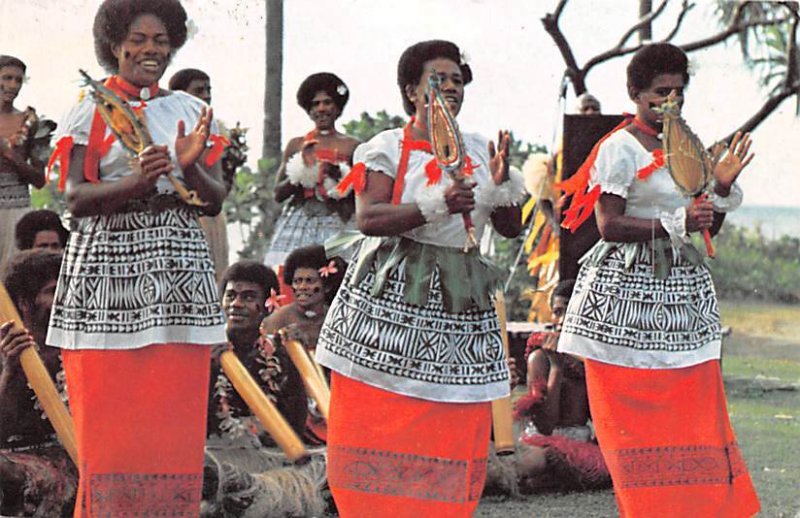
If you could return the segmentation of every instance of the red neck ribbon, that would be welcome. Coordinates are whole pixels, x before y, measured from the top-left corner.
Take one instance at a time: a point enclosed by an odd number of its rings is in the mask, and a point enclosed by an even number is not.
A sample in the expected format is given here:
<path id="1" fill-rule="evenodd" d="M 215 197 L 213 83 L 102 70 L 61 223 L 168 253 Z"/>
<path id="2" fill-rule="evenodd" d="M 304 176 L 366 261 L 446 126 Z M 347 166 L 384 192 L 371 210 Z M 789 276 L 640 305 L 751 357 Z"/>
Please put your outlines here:
<path id="1" fill-rule="evenodd" d="M 158 82 L 152 84 L 144 87 L 136 86 L 117 75 L 109 77 L 105 84 L 105 86 L 109 88 L 126 100 L 132 99 L 140 99 L 146 101 L 152 99 L 158 94 L 159 90 Z M 141 95 L 143 90 L 147 89 L 151 93 L 147 99 L 142 99 Z"/>

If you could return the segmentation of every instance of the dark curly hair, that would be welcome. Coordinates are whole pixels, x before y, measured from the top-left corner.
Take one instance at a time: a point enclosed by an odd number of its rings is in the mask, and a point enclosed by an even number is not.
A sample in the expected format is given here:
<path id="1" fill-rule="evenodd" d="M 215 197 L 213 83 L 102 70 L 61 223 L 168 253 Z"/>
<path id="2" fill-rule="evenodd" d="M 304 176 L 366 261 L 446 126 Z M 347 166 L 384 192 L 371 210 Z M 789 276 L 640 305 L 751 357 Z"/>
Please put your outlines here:
<path id="1" fill-rule="evenodd" d="M 18 67 L 24 72 L 22 73 L 26 72 L 26 66 L 24 62 L 18 58 L 13 56 L 7 55 L 0 55 L 0 68 L 7 67 Z"/>
<path id="2" fill-rule="evenodd" d="M 168 84 L 168 88 L 173 91 L 178 90 L 183 91 L 187 90 L 192 81 L 199 80 L 209 81 L 210 79 L 208 75 L 201 70 L 193 68 L 188 68 L 180 70 L 171 76 Z"/>
<path id="3" fill-rule="evenodd" d="M 6 265 L 2 275 L 4 284 L 12 301 L 20 312 L 22 303 L 32 303 L 41 289 L 48 283 L 58 278 L 62 260 L 62 254 L 50 250 L 35 249 L 17 252 Z"/>
<path id="4" fill-rule="evenodd" d="M 70 233 L 64 227 L 58 214 L 52 211 L 45 209 L 32 211 L 26 214 L 19 220 L 15 228 L 15 239 L 16 247 L 20 250 L 32 249 L 37 233 L 43 231 L 55 231 L 58 235 L 62 248 L 65 246 Z"/>
<path id="5" fill-rule="evenodd" d="M 183 46 L 187 38 L 187 30 L 186 26 L 187 14 L 179 0 L 105 0 L 98 10 L 94 21 L 93 30 L 95 51 L 98 62 L 104 69 L 111 73 L 118 73 L 118 61 L 111 49 L 112 45 L 119 45 L 127 37 L 130 26 L 139 15 L 146 14 L 151 14 L 159 18 L 165 25 L 173 52 Z"/>
<path id="6" fill-rule="evenodd" d="M 397 82 L 401 95 L 405 112 L 409 115 L 414 115 L 414 106 L 404 90 L 407 85 L 417 86 L 423 74 L 423 67 L 426 62 L 438 58 L 446 58 L 458 64 L 463 77 L 464 85 L 469 84 L 473 78 L 470 66 L 462 61 L 461 53 L 459 47 L 450 41 L 440 40 L 430 40 L 417 43 L 406 49 L 401 56 L 398 63 Z"/>
<path id="7" fill-rule="evenodd" d="M 287 257 L 284 264 L 283 281 L 285 285 L 291 286 L 295 273 L 298 268 L 306 268 L 317 270 L 328 265 L 332 261 L 334 262 L 337 272 L 321 278 L 325 287 L 327 303 L 331 303 L 343 279 L 348 263 L 339 257 L 327 258 L 324 247 L 319 245 L 298 248 L 292 251 Z"/>
<path id="8" fill-rule="evenodd" d="M 550 301 L 551 307 L 556 297 L 561 297 L 567 300 L 571 299 L 576 283 L 576 279 L 567 279 L 559 282 L 556 286 L 551 294 Z"/>
<path id="9" fill-rule="evenodd" d="M 298 89 L 296 97 L 298 103 L 307 113 L 311 108 L 312 102 L 314 97 L 318 92 L 323 91 L 329 94 L 340 113 L 340 115 L 349 98 L 349 90 L 346 85 L 339 77 L 332 73 L 326 72 L 311 74 L 303 81 Z"/>
<path id="10" fill-rule="evenodd" d="M 281 291 L 277 275 L 271 268 L 258 261 L 246 260 L 242 260 L 230 265 L 223 273 L 222 277 L 219 282 L 219 289 L 221 298 L 228 283 L 238 281 L 252 282 L 259 285 L 264 291 L 265 299 L 269 296 L 273 288 L 277 294 Z"/>
<path id="11" fill-rule="evenodd" d="M 689 83 L 688 59 L 683 50 L 669 43 L 656 43 L 645 46 L 635 53 L 627 68 L 627 86 L 631 97 L 650 86 L 657 75 L 664 74 L 682 74 L 685 84 Z"/>

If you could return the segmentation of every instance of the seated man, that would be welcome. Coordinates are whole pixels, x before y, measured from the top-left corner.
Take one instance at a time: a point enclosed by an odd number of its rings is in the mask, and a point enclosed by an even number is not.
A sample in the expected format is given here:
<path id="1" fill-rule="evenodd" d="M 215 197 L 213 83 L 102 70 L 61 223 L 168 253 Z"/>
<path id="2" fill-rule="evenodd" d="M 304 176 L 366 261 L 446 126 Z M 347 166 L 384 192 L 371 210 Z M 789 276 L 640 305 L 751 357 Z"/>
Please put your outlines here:
<path id="1" fill-rule="evenodd" d="M 283 329 L 288 332 L 290 337 L 299 340 L 312 355 L 316 348 L 319 333 L 328 310 L 329 304 L 343 278 L 347 263 L 339 258 L 328 260 L 323 246 L 310 246 L 296 249 L 287 256 L 284 266 L 284 283 L 292 288 L 293 296 L 292 302 L 280 308 L 267 318 L 264 323 L 264 331 L 271 334 Z M 314 404 L 310 400 L 311 412 L 307 425 L 305 440 L 311 444 L 324 444 L 327 435 L 324 421 L 318 413 Z"/>
<path id="2" fill-rule="evenodd" d="M 527 393 L 515 404 L 515 418 L 522 421 L 524 427 L 520 437 L 522 443 L 533 448 L 526 450 L 519 474 L 530 490 L 556 489 L 563 490 L 592 489 L 610 486 L 611 480 L 589 424 L 590 412 L 583 363 L 576 358 L 556 351 L 562 321 L 575 284 L 574 279 L 559 282 L 551 295 L 552 331 L 532 334 L 528 340 L 527 357 Z"/>
<path id="3" fill-rule="evenodd" d="M 0 492 L 0 516 L 71 516 L 77 487 L 77 471 L 72 461 L 58 442 L 50 422 L 45 418 L 33 392 L 29 387 L 20 363 L 20 354 L 28 347 L 38 347 L 42 360 L 65 400 L 66 390 L 59 349 L 44 345 L 61 261 L 61 254 L 45 250 L 30 250 L 17 253 L 7 266 L 3 281 L 26 327 L 21 328 L 12 322 L 4 322 L 0 327 L 0 359 L 2 363 L 0 374 Z"/>
<path id="4" fill-rule="evenodd" d="M 69 237 L 69 232 L 64 227 L 58 214 L 50 210 L 44 209 L 29 212 L 20 219 L 15 228 L 15 242 L 18 249 L 23 250 L 43 248 L 59 252 L 63 252 Z"/>
<path id="5" fill-rule="evenodd" d="M 212 353 L 212 361 L 207 433 L 256 446 L 274 446 L 274 442 L 261 428 L 257 420 L 221 369 L 219 359 L 222 352 L 230 347 L 298 435 L 302 438 L 307 412 L 306 394 L 299 373 L 290 360 L 286 351 L 277 340 L 262 334 L 260 328 L 262 321 L 267 314 L 267 302 L 275 297 L 278 289 L 277 277 L 269 267 L 255 261 L 240 261 L 232 265 L 225 271 L 221 282 L 222 304 L 227 320 L 228 345 L 217 347 Z"/>

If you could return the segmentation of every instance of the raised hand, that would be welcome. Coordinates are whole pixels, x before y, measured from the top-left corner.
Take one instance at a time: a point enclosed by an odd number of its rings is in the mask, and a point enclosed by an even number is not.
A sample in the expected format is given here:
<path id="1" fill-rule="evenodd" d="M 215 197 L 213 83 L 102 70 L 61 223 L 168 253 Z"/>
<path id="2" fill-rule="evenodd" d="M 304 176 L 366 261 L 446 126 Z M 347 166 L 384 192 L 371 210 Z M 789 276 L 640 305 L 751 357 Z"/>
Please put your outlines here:
<path id="1" fill-rule="evenodd" d="M 714 167 L 713 173 L 718 186 L 726 193 L 745 167 L 750 163 L 754 156 L 749 150 L 752 142 L 749 133 L 744 134 L 737 132 L 721 158 Z"/>
<path id="2" fill-rule="evenodd" d="M 319 142 L 316 140 L 308 140 L 303 143 L 300 151 L 303 162 L 306 167 L 310 167 L 314 165 L 316 161 L 315 151 L 314 146 Z"/>
<path id="3" fill-rule="evenodd" d="M 179 166 L 184 171 L 196 162 L 206 148 L 206 144 L 210 133 L 210 127 L 213 116 L 213 110 L 204 106 L 198 119 L 193 129 L 190 133 L 186 134 L 185 122 L 181 119 L 178 123 L 178 134 L 175 141 L 175 150 Z"/>
<path id="4" fill-rule="evenodd" d="M 490 160 L 489 165 L 492 178 L 495 184 L 499 185 L 508 180 L 509 176 L 509 164 L 508 160 L 509 154 L 510 136 L 508 130 L 500 130 L 498 133 L 498 144 L 496 150 L 494 142 L 490 141 L 488 145 Z"/>

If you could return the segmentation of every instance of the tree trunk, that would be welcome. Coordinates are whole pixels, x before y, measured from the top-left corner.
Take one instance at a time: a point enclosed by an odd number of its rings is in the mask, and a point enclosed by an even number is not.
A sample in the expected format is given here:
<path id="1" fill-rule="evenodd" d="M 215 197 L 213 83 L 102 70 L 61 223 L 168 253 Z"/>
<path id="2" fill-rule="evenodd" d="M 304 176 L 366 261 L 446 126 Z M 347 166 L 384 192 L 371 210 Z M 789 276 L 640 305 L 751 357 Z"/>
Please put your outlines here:
<path id="1" fill-rule="evenodd" d="M 283 0 L 266 0 L 266 69 L 264 103 L 264 115 L 262 157 L 279 159 L 281 155 L 281 119 L 282 87 L 283 37 Z"/>
<path id="2" fill-rule="evenodd" d="M 639 39 L 640 43 L 647 41 L 652 41 L 652 23 L 648 23 L 639 28 Z M 639 17 L 642 18 L 648 15 L 652 10 L 652 0 L 639 0 Z"/>

